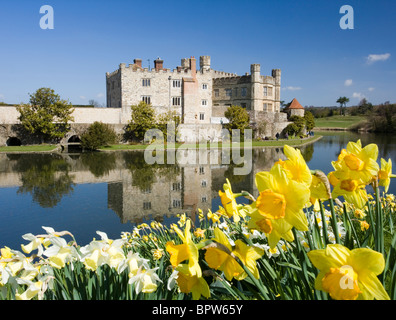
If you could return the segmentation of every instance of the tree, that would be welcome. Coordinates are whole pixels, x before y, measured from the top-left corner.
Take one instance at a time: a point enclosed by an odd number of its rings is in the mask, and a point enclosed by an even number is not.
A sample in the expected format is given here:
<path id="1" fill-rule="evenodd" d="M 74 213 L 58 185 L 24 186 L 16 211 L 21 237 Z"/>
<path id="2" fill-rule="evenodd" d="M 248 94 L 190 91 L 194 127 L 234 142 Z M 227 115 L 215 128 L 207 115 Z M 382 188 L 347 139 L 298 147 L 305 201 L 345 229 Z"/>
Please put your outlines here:
<path id="1" fill-rule="evenodd" d="M 244 130 L 248 128 L 249 127 L 250 119 L 249 115 L 245 108 L 244 108 L 240 106 L 232 106 L 228 107 L 225 113 L 225 117 L 229 120 L 229 123 L 224 126 L 231 132 L 232 129 L 239 129 L 242 135 L 243 133 L 244 135 Z"/>
<path id="2" fill-rule="evenodd" d="M 117 140 L 117 135 L 113 129 L 107 124 L 100 122 L 95 122 L 89 126 L 86 132 L 83 133 L 81 137 L 81 144 L 83 148 L 91 150 L 95 150 L 100 147 L 107 146 L 116 142 Z"/>
<path id="3" fill-rule="evenodd" d="M 349 98 L 348 98 L 344 96 L 345 97 L 339 97 L 339 98 L 336 102 L 340 104 L 340 115 L 343 115 L 343 112 L 345 116 L 345 111 L 344 109 L 344 113 L 342 108 L 347 106 L 345 104 L 349 102 Z"/>
<path id="4" fill-rule="evenodd" d="M 179 134 L 178 127 L 181 122 L 180 115 L 179 117 L 175 111 L 169 111 L 167 112 L 162 114 L 158 116 L 158 122 L 157 127 L 162 131 L 164 135 L 164 139 L 167 140 L 168 134 L 176 140 L 177 140 Z M 168 126 L 168 124 L 172 124 L 172 126 Z M 170 130 L 169 132 L 167 131 Z"/>
<path id="5" fill-rule="evenodd" d="M 140 141 L 144 139 L 145 133 L 150 129 L 156 128 L 156 117 L 154 108 L 149 104 L 142 101 L 137 105 L 131 105 L 132 113 L 131 118 L 126 129 L 132 136 Z"/>
<path id="6" fill-rule="evenodd" d="M 315 122 L 314 117 L 312 113 L 308 111 L 305 111 L 304 117 L 306 130 L 309 131 L 311 131 L 315 126 Z"/>
<path id="7" fill-rule="evenodd" d="M 74 110 L 72 104 L 65 100 L 61 100 L 59 95 L 55 94 L 54 90 L 49 88 L 40 88 L 35 93 L 30 95 L 30 103 L 17 106 L 17 109 L 20 114 L 19 119 L 23 127 L 31 134 L 39 138 L 41 143 L 47 140 L 53 141 L 54 140 L 59 141 L 69 131 L 70 127 L 69 122 L 74 120 L 72 114 Z"/>

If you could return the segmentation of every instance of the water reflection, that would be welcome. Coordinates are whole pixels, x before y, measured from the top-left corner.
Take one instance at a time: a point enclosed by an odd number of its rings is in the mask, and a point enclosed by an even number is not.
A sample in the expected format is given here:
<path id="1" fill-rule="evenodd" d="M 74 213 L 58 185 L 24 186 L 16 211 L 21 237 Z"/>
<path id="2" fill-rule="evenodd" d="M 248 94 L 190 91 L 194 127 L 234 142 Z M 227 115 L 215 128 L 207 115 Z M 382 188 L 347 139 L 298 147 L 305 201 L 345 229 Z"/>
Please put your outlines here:
<path id="1" fill-rule="evenodd" d="M 219 161 L 208 161 L 204 164 L 197 164 L 193 161 L 177 165 L 148 165 L 144 159 L 144 153 L 139 151 L 62 154 L 0 154 L 0 200 L 2 204 L 0 215 L 0 247 L 13 236 L 19 244 L 21 235 L 28 232 L 41 232 L 41 226 L 52 226 L 60 230 L 68 229 L 79 239 L 85 236 L 86 242 L 93 238 L 97 229 L 118 236 L 120 231 L 132 230 L 124 224 L 133 224 L 153 219 L 167 223 L 178 214 L 185 213 L 194 218 L 197 209 L 208 210 L 217 210 L 220 203 L 218 193 L 228 177 L 235 192 L 245 190 L 257 197 L 257 191 L 254 181 L 256 173 L 270 169 L 276 160 L 285 158 L 281 148 L 254 148 L 252 152 L 252 171 L 247 175 L 242 176 L 234 175 L 235 164 L 227 165 L 221 163 L 221 153 L 213 153 L 213 149 L 205 152 L 209 160 L 219 156 Z M 361 139 L 363 145 L 370 143 L 377 143 L 379 148 L 379 157 L 390 158 L 396 163 L 396 142 L 389 136 L 332 132 L 313 144 L 301 148 L 302 153 L 311 169 L 320 169 L 327 173 L 332 170 L 331 161 L 336 159 L 341 149 L 346 147 L 347 142 Z M 389 193 L 396 193 L 395 183 L 391 183 Z"/>
<path id="2" fill-rule="evenodd" d="M 31 194 L 32 200 L 44 208 L 56 207 L 66 195 L 73 197 L 73 191 L 76 184 L 103 183 L 108 184 L 108 206 L 119 216 L 121 223 L 132 222 L 140 222 L 150 216 L 157 220 L 162 220 L 164 216 L 172 216 L 182 213 L 195 214 L 197 207 L 203 210 L 212 209 L 214 205 L 213 200 L 218 197 L 218 190 L 222 189 L 224 183 L 227 177 L 236 190 L 245 190 L 255 194 L 254 176 L 257 172 L 268 169 L 280 158 L 285 158 L 280 148 L 252 149 L 253 168 L 249 175 L 234 175 L 235 164 L 223 165 L 221 161 L 221 152 L 215 152 L 220 159 L 213 164 L 213 150 L 207 150 L 205 155 L 210 161 L 202 161 L 207 164 L 190 164 L 176 165 L 158 164 L 150 165 L 145 162 L 144 153 L 139 151 L 104 153 L 106 152 L 64 154 L 22 154 L 18 155 L 10 154 L 0 154 L 0 188 L 18 187 L 17 194 Z M 306 148 L 308 154 L 313 152 L 311 148 Z"/>

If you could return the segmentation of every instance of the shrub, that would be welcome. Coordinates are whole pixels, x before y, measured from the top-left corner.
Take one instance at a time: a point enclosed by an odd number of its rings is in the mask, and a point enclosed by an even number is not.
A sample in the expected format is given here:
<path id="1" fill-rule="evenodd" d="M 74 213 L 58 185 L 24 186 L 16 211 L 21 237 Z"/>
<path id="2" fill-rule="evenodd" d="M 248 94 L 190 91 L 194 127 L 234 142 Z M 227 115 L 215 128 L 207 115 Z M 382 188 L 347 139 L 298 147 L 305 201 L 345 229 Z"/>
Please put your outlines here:
<path id="1" fill-rule="evenodd" d="M 117 142 L 117 136 L 114 130 L 107 124 L 100 122 L 95 122 L 89 126 L 87 130 L 81 137 L 81 144 L 84 149 L 95 150 L 99 148 Z"/>

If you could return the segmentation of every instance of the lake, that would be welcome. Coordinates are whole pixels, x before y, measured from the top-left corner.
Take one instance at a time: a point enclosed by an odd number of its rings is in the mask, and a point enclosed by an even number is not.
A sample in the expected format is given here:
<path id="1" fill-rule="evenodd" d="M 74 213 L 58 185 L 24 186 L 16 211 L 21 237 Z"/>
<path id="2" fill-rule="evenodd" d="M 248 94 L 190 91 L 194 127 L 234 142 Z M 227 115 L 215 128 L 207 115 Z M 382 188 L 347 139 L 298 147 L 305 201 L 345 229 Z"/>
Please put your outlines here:
<path id="1" fill-rule="evenodd" d="M 145 161 L 143 152 L 139 151 L 45 154 L 0 154 L 0 247 L 8 246 L 14 249 L 20 250 L 20 244 L 27 242 L 20 237 L 27 233 L 39 234 L 45 233 L 41 226 L 51 226 L 57 231 L 67 230 L 73 233 L 79 245 L 85 245 L 97 236 L 96 230 L 106 232 L 111 239 L 119 238 L 122 231 L 131 231 L 136 224 L 154 219 L 165 224 L 176 222 L 178 214 L 185 213 L 193 217 L 198 207 L 205 212 L 209 209 L 216 211 L 220 203 L 218 192 L 227 178 L 231 181 L 234 193 L 245 190 L 257 196 L 254 180 L 255 173 L 265 170 L 269 170 L 275 161 L 284 156 L 281 148 L 254 148 L 252 152 L 252 169 L 248 175 L 233 175 L 236 165 L 224 163 L 224 161 L 210 161 L 206 164 L 148 165 Z M 379 135 L 364 133 L 340 132 L 325 132 L 319 141 L 301 148 L 302 153 L 310 168 L 323 170 L 326 174 L 332 170 L 331 161 L 336 159 L 341 149 L 346 147 L 348 141 L 356 141 L 361 138 L 363 146 L 375 142 L 379 148 L 379 157 L 390 158 L 396 163 L 396 140 L 389 135 Z M 206 155 L 212 160 L 222 156 L 211 150 Z M 396 183 L 392 180 L 389 193 L 396 194 Z"/>

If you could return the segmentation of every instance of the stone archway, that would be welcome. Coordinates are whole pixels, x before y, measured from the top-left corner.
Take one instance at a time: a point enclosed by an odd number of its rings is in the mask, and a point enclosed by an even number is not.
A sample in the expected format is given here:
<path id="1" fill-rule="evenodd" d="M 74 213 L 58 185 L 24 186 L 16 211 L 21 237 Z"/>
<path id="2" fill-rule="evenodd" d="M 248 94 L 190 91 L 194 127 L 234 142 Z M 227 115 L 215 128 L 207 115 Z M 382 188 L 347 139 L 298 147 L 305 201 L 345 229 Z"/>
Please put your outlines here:
<path id="1" fill-rule="evenodd" d="M 21 146 L 22 144 L 21 140 L 19 138 L 15 137 L 9 137 L 6 142 L 6 145 L 9 146 Z"/>

